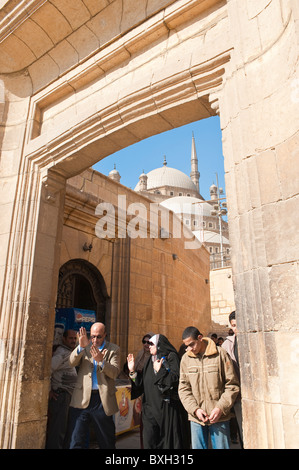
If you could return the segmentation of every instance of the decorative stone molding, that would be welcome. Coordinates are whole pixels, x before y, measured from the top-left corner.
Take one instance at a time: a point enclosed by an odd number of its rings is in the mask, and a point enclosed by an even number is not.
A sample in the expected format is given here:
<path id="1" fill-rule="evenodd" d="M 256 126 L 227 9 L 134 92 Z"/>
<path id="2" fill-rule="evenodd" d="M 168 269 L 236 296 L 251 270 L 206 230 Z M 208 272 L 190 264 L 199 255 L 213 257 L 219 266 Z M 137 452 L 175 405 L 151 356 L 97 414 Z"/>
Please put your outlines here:
<path id="1" fill-rule="evenodd" d="M 55 204 L 57 201 L 57 196 L 60 194 L 61 190 L 65 190 L 65 179 L 58 175 L 53 176 L 55 175 L 49 171 L 47 175 L 42 179 L 42 183 L 44 190 L 42 193 L 45 202 L 50 202 L 48 203 Z"/>
<path id="2" fill-rule="evenodd" d="M 42 161 L 44 166 L 51 165 L 52 161 L 58 162 L 79 152 L 85 154 L 84 145 L 89 145 L 89 142 L 95 143 L 95 139 L 100 139 L 120 128 L 133 122 L 137 119 L 158 114 L 169 108 L 184 103 L 200 100 L 206 118 L 209 114 L 209 102 L 205 97 L 215 93 L 222 85 L 226 65 L 230 59 L 230 50 L 197 66 L 151 85 L 123 98 L 116 104 L 114 103 L 92 115 L 80 123 L 73 123 L 72 127 L 56 137 L 55 134 L 47 146 L 39 146 L 43 139 L 42 130 L 43 114 L 41 110 L 45 103 L 42 97 L 36 95 L 32 100 L 30 121 L 34 124 L 32 130 L 27 138 L 28 144 L 25 149 L 30 159 Z M 64 97 L 62 91 L 65 85 L 61 84 L 62 89 L 49 90 L 50 95 L 51 108 L 53 115 L 53 122 L 55 125 L 55 103 L 59 104 L 60 110 Z M 37 139 L 31 140 L 33 137 L 37 137 L 36 130 L 38 126 L 40 130 L 41 141 Z M 73 86 L 69 76 L 67 87 Z M 65 96 L 66 106 L 70 104 Z M 217 106 L 214 98 L 213 106 Z"/>
<path id="3" fill-rule="evenodd" d="M 11 2 L 7 1 L 5 6 L 2 9 L 6 10 L 6 15 L 1 19 L 0 26 L 0 42 L 4 41 L 7 37 L 13 33 L 25 21 L 38 9 L 48 1 L 46 0 L 21 0 L 15 5 L 16 2 Z"/>

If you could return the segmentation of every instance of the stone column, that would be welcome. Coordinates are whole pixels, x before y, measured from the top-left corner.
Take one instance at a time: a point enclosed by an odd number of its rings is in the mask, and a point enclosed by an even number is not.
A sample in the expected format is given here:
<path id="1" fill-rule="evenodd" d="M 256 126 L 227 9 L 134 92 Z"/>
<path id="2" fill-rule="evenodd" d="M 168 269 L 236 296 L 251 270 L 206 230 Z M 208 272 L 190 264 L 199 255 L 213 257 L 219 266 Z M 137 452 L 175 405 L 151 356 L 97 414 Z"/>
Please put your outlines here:
<path id="1" fill-rule="evenodd" d="M 121 365 L 125 363 L 128 351 L 129 317 L 129 309 L 130 305 L 129 301 L 130 281 L 130 245 L 131 241 L 128 236 L 125 238 L 120 238 L 115 240 L 113 248 L 112 278 L 111 299 L 111 314 L 109 319 L 107 319 L 107 328 L 110 333 L 110 340 L 121 348 Z"/>
<path id="2" fill-rule="evenodd" d="M 20 175 L 14 207 L 15 223 L 11 234 L 5 276 L 5 285 L 1 308 L 1 374 L 0 378 L 1 410 L 0 448 L 42 448 L 44 444 L 47 414 L 50 366 L 54 326 L 55 308 L 59 266 L 58 266 L 64 202 L 65 180 L 57 174 L 41 171 L 28 163 L 25 167 L 28 171 Z"/>
<path id="3" fill-rule="evenodd" d="M 281 2 L 277 0 L 242 1 L 228 0 L 228 11 L 234 48 L 222 94 L 219 100 L 223 138 L 229 219 L 230 240 L 232 248 L 233 275 L 236 294 L 236 307 L 241 368 L 244 439 L 245 448 L 299 448 L 299 343 L 298 320 L 299 286 L 298 252 L 299 240 L 298 220 L 299 186 L 299 149 L 298 76 L 298 8 L 295 2 Z"/>

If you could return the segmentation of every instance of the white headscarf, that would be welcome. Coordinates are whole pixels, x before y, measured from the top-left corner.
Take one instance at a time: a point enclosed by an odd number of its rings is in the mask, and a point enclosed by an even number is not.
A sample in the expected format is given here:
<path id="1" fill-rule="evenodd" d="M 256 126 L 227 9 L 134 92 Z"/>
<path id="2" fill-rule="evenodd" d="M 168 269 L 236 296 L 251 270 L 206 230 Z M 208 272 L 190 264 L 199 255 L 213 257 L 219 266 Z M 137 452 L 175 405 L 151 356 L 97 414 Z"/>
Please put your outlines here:
<path id="1" fill-rule="evenodd" d="M 150 338 L 150 342 L 151 342 L 157 347 L 159 339 L 159 334 L 156 334 Z M 153 362 L 157 359 L 157 355 L 152 355 L 152 362 Z"/>
<path id="2" fill-rule="evenodd" d="M 157 346 L 159 339 L 159 334 L 156 334 L 152 336 L 149 341 L 152 342 L 157 348 Z"/>

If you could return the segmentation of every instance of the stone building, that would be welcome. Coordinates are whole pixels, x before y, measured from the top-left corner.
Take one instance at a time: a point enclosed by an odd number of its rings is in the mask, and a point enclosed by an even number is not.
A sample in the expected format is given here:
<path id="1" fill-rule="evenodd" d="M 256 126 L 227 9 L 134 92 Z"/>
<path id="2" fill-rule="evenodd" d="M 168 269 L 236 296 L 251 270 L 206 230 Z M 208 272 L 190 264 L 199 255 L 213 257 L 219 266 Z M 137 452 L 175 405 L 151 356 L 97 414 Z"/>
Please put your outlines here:
<path id="1" fill-rule="evenodd" d="M 299 96 L 299 7 L 296 0 L 52 0 L 3 0 L 0 4 L 0 78 L 1 154 L 0 167 L 1 235 L 0 264 L 1 269 L 0 344 L 0 442 L 2 448 L 42 447 L 45 428 L 49 374 L 49 366 L 61 255 L 66 186 L 69 179 L 77 176 L 101 159 L 145 138 L 219 113 L 222 131 L 230 245 L 239 337 L 239 353 L 241 369 L 244 442 L 246 448 L 298 448 L 299 407 L 298 390 L 299 365 L 298 296 L 298 221 L 294 216 L 298 206 L 299 180 L 298 138 L 299 120 L 298 106 Z"/>

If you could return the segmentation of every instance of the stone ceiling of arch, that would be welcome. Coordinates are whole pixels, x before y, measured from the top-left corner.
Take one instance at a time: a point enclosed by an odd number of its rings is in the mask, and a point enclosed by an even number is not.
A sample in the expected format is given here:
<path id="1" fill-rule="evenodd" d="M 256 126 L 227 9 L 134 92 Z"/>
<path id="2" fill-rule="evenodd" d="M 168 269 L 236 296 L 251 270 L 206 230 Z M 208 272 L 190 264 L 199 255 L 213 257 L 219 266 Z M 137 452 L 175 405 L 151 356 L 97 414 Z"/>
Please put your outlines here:
<path id="1" fill-rule="evenodd" d="M 79 63 L 83 59 L 122 35 L 154 14 L 175 2 L 175 0 L 117 0 L 12 0 L 2 3 L 0 13 L 0 69 L 4 74 L 18 71 L 33 64 L 46 55 L 49 60 L 56 62 L 62 74 L 66 69 L 68 64 L 60 64 L 59 59 L 64 51 L 72 52 L 74 63 Z"/>
<path id="2" fill-rule="evenodd" d="M 231 48 L 227 28 L 226 2 L 217 0 L 187 0 L 171 1 L 141 0 L 135 14 L 131 0 L 99 1 L 52 0 L 47 2 L 33 0 L 25 3 L 33 8 L 31 14 L 24 22 L 15 20 L 15 29 L 10 25 L 13 32 L 2 42 L 2 48 L 7 47 L 7 41 L 14 41 L 26 25 L 30 29 L 23 37 L 23 43 L 30 35 L 33 19 L 39 15 L 40 22 L 35 21 L 34 32 L 38 23 L 41 27 L 42 13 L 50 10 L 61 19 L 56 23 L 49 13 L 51 28 L 44 19 L 43 35 L 48 27 L 48 37 L 52 36 L 52 53 L 61 48 L 61 61 L 68 69 L 64 74 L 58 69 L 52 76 L 52 82 L 44 87 L 42 81 L 52 68 L 46 64 L 51 52 L 47 53 L 27 67 L 34 89 L 29 116 L 28 134 L 26 140 L 25 155 L 47 168 L 58 165 L 63 176 L 71 176 L 91 166 L 100 159 L 124 147 L 157 133 L 215 114 L 209 101 L 209 94 L 221 87 L 225 65 L 229 60 Z M 98 32 L 101 24 L 99 15 L 106 13 L 106 24 L 119 17 L 123 28 L 113 32 L 113 27 L 103 49 L 97 37 L 96 51 L 79 64 L 70 49 L 70 27 L 80 29 L 80 21 L 97 19 Z M 68 43 L 68 49 L 62 52 L 64 43 Z M 95 5 L 103 7 L 100 12 L 95 10 Z M 87 16 L 78 13 L 83 9 Z M 119 15 L 119 7 L 125 14 Z M 59 61 L 57 55 L 55 62 L 57 67 Z M 69 27 L 62 26 L 66 20 Z M 142 14 L 138 9 L 143 4 Z M 145 20 L 145 14 L 152 15 Z M 85 38 L 89 48 L 89 39 Z"/>

